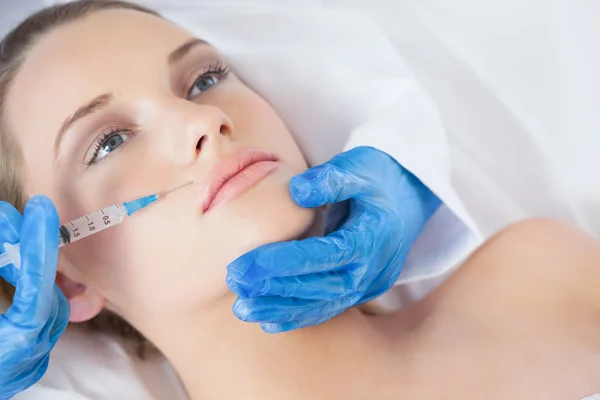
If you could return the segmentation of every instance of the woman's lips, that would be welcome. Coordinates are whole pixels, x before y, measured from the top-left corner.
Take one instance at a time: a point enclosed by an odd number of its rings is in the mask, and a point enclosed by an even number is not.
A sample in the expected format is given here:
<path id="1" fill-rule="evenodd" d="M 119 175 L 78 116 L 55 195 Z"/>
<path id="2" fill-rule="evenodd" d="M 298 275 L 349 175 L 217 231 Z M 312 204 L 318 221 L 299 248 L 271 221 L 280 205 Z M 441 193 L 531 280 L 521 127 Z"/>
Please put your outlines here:
<path id="1" fill-rule="evenodd" d="M 234 198 L 243 193 L 255 185 L 263 179 L 279 166 L 279 162 L 275 156 L 262 150 L 247 148 L 242 148 L 232 155 L 220 161 L 215 167 L 210 175 L 208 187 L 202 205 L 202 211 L 204 213 Z"/>

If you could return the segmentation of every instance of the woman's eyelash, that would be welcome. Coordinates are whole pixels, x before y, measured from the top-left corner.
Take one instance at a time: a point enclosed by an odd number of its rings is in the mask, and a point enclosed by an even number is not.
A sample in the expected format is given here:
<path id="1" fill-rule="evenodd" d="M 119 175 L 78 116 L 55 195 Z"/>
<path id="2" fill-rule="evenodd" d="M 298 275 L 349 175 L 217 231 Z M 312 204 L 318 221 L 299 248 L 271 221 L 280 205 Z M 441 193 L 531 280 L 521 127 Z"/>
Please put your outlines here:
<path id="1" fill-rule="evenodd" d="M 219 62 L 215 62 L 217 63 L 211 64 L 199 75 L 199 77 L 204 75 L 213 74 L 220 76 L 220 77 L 224 77 L 228 75 L 230 71 L 230 66 L 226 65 L 224 65 Z"/>
<path id="2" fill-rule="evenodd" d="M 212 75 L 216 76 L 218 80 L 222 80 L 226 78 L 230 72 L 230 66 L 217 62 L 215 63 L 210 65 L 197 75 L 189 88 L 187 92 L 187 96 L 185 97 L 190 97 L 190 93 L 192 93 L 197 82 L 201 79 Z"/>
<path id="3" fill-rule="evenodd" d="M 131 131 L 130 129 L 120 128 L 111 128 L 110 130 L 99 135 L 95 140 L 93 147 L 92 153 L 88 160 L 85 160 L 84 163 L 88 167 L 94 164 L 98 156 L 100 151 L 106 143 L 105 142 L 111 137 L 116 134 L 123 133 L 130 133 Z"/>

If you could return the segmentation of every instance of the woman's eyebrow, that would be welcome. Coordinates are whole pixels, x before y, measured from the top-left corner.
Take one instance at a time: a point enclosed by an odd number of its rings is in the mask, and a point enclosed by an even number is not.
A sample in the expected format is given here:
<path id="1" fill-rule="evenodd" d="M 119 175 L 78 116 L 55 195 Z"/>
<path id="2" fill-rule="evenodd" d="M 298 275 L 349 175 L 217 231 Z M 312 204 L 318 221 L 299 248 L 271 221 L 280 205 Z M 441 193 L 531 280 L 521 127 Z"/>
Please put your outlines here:
<path id="1" fill-rule="evenodd" d="M 100 95 L 78 108 L 71 116 L 66 118 L 59 131 L 55 141 L 55 154 L 58 154 L 58 149 L 67 131 L 74 123 L 83 118 L 88 116 L 97 111 L 106 107 L 111 104 L 115 97 L 113 93 L 106 93 Z M 179 61 L 189 53 L 191 49 L 199 45 L 209 44 L 205 41 L 197 38 L 193 38 L 184 43 L 171 52 L 168 57 L 168 61 L 170 65 Z"/>
<path id="2" fill-rule="evenodd" d="M 190 50 L 196 46 L 204 44 L 208 44 L 207 42 L 197 38 L 193 38 L 180 46 L 171 52 L 168 57 L 168 61 L 169 65 L 171 65 L 177 62 L 185 56 Z"/>
<path id="3" fill-rule="evenodd" d="M 111 93 L 106 93 L 96 97 L 89 102 L 79 107 L 74 114 L 66 118 L 59 131 L 55 141 L 55 154 L 57 154 L 59 146 L 67 131 L 75 122 L 100 110 L 108 106 L 113 100 L 115 96 Z"/>

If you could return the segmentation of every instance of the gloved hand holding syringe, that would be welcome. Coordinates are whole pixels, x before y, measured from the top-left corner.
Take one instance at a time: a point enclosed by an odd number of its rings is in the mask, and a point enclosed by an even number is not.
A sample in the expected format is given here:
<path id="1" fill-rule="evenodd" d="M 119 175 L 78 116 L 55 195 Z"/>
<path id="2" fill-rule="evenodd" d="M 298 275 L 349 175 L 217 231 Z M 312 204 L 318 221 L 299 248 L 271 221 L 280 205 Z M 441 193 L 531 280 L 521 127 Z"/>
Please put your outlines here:
<path id="1" fill-rule="evenodd" d="M 15 288 L 12 303 L 5 312 L 0 310 L 0 392 L 0 400 L 9 399 L 21 392 L 39 380 L 48 368 L 50 353 L 66 328 L 70 315 L 69 301 L 55 283 L 59 247 L 87 237 L 124 221 L 125 217 L 152 204 L 165 195 L 192 183 L 188 182 L 171 190 L 145 196 L 132 201 L 106 207 L 62 225 L 56 234 L 59 224 L 57 212 L 51 200 L 44 196 L 35 196 L 28 201 L 22 214 L 11 204 L 0 201 L 0 248 L 3 244 L 6 251 L 0 255 L 0 277 Z"/>
<path id="2" fill-rule="evenodd" d="M 170 190 L 145 196 L 139 198 L 122 204 L 114 204 L 90 213 L 60 226 L 59 233 L 59 247 L 61 247 L 89 236 L 119 224 L 124 221 L 125 217 L 148 206 L 167 194 L 194 183 L 191 181 Z M 3 243 L 5 252 L 0 255 L 0 268 L 11 264 L 20 269 L 20 243 L 13 244 L 7 243 Z"/>

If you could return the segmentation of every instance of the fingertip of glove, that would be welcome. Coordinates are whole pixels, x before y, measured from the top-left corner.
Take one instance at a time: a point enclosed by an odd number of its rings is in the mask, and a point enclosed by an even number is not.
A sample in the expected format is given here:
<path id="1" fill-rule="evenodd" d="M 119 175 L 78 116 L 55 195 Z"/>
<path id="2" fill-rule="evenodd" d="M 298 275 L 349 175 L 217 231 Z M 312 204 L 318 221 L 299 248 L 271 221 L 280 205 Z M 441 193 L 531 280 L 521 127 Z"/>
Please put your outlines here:
<path id="1" fill-rule="evenodd" d="M 40 210 L 46 214 L 50 213 L 51 214 L 56 214 L 56 209 L 53 202 L 45 195 L 36 195 L 29 200 L 24 208 L 28 212 L 35 210 Z"/>
<path id="2" fill-rule="evenodd" d="M 243 321 L 247 321 L 250 315 L 251 311 L 244 300 L 245 299 L 237 298 L 232 307 L 233 314 L 239 319 Z"/>
<path id="3" fill-rule="evenodd" d="M 28 200 L 27 205 L 31 206 L 44 207 L 48 204 L 52 204 L 51 200 L 46 196 L 41 194 L 40 195 L 36 195 L 32 197 Z"/>
<path id="4" fill-rule="evenodd" d="M 319 201 L 321 197 L 320 189 L 316 182 L 317 178 L 310 177 L 307 179 L 303 176 L 295 176 L 290 182 L 290 193 L 294 201 L 300 206 L 308 208 L 317 207 L 321 205 Z"/>
<path id="5" fill-rule="evenodd" d="M 2 241 L 6 242 L 15 243 L 19 237 L 19 233 L 21 229 L 22 217 L 21 213 L 9 203 L 5 202 L 0 202 L 0 225 L 2 236 Z"/>
<path id="6" fill-rule="evenodd" d="M 271 334 L 279 333 L 283 332 L 281 324 L 269 323 L 261 323 L 260 325 L 262 330 L 266 333 Z"/>
<path id="7" fill-rule="evenodd" d="M 290 193 L 292 197 L 298 204 L 302 205 L 301 203 L 310 195 L 310 191 L 307 187 L 306 180 L 300 176 L 296 176 L 291 179 L 290 184 Z"/>
<path id="8" fill-rule="evenodd" d="M 236 281 L 241 279 L 247 272 L 248 266 L 247 256 L 243 255 L 229 264 L 227 267 L 227 281 Z"/>
<path id="9" fill-rule="evenodd" d="M 47 197 L 43 195 L 36 195 L 27 202 L 24 213 L 24 224 L 30 225 L 35 220 L 43 219 L 47 225 L 52 227 L 52 229 L 58 229 L 59 223 L 59 217 L 53 202 Z M 58 235 L 51 234 L 58 239 Z M 25 222 L 27 220 L 30 222 Z"/>
<path id="10" fill-rule="evenodd" d="M 233 293 L 237 295 L 241 298 L 249 298 L 248 294 L 244 288 L 232 277 L 228 275 L 226 278 L 226 283 L 228 287 Z"/>
<path id="11" fill-rule="evenodd" d="M 15 212 L 15 210 L 18 214 L 18 212 L 13 205 L 9 203 L 4 201 L 0 201 L 0 213 L 3 214 L 11 214 Z"/>

